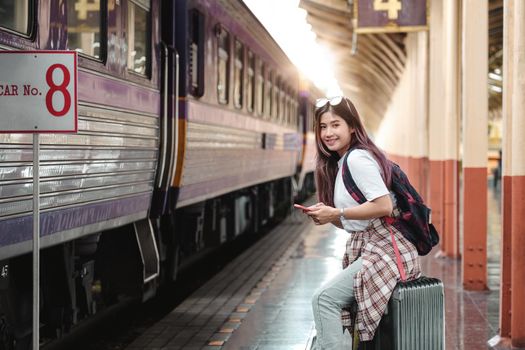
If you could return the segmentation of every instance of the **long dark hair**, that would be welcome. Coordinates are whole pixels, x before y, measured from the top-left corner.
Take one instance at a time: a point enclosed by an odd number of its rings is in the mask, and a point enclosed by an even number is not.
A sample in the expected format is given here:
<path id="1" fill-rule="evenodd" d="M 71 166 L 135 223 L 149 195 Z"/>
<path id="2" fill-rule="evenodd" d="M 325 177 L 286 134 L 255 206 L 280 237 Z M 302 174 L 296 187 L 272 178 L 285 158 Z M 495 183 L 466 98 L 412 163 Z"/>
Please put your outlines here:
<path id="1" fill-rule="evenodd" d="M 322 115 L 327 112 L 331 112 L 340 117 L 347 123 L 349 127 L 354 129 L 350 142 L 349 149 L 354 148 L 364 149 L 370 152 L 378 163 L 381 169 L 381 175 L 387 187 L 390 188 L 391 182 L 391 162 L 387 159 L 385 155 L 374 143 L 368 136 L 364 128 L 358 113 L 352 102 L 348 98 L 343 97 L 340 103 L 334 106 L 329 103 L 315 110 L 315 123 L 314 127 L 317 149 L 317 154 L 315 176 L 319 201 L 330 206 L 334 206 L 333 199 L 335 180 L 338 169 L 339 154 L 326 148 L 320 136 L 320 120 Z"/>

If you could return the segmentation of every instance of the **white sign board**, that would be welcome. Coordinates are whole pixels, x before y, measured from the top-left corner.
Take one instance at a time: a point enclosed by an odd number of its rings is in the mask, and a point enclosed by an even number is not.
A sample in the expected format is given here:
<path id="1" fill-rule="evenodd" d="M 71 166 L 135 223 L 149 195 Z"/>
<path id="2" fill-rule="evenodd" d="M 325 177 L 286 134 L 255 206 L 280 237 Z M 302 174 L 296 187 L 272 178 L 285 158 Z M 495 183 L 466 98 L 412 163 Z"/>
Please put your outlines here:
<path id="1" fill-rule="evenodd" d="M 44 133 L 77 132 L 77 53 L 73 51 L 0 51 L 0 133 L 14 133 L 18 132 L 33 133 Z"/>

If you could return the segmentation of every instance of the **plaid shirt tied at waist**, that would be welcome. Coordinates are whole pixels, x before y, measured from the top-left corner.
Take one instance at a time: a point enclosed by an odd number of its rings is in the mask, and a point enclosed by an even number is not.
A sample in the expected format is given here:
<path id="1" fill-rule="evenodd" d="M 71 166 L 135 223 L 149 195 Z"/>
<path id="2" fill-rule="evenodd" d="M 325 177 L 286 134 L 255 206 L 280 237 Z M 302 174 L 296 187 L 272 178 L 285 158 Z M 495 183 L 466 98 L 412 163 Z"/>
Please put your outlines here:
<path id="1" fill-rule="evenodd" d="M 388 225 L 381 218 L 373 219 L 365 231 L 351 232 L 346 244 L 346 251 L 343 257 L 343 269 L 347 267 L 358 258 L 362 256 L 362 269 L 354 277 L 354 293 L 357 303 L 357 310 L 354 315 L 350 309 L 342 310 L 342 317 L 343 327 L 353 330 L 355 320 L 359 337 L 363 341 L 372 340 L 377 327 L 386 309 L 392 293 L 400 277 Z M 421 269 L 418 257 L 418 253 L 414 245 L 410 242 L 396 229 L 392 228 L 408 280 L 415 279 L 421 276 Z"/>

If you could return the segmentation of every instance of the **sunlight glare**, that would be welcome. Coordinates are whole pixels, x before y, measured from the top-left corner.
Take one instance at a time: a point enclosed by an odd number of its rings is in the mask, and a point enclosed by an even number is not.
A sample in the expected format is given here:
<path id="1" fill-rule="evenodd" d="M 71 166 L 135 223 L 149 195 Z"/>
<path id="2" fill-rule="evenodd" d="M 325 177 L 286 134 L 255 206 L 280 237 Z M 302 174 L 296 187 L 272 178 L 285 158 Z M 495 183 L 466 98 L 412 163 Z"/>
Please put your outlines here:
<path id="1" fill-rule="evenodd" d="M 312 29 L 311 25 L 307 23 L 306 18 L 307 14 L 305 10 L 298 7 L 300 0 L 243 0 L 246 4 L 268 31 L 294 64 L 298 67 L 299 71 L 309 79 L 328 96 L 342 95 L 342 91 L 333 71 L 334 59 L 330 52 L 316 42 L 316 36 Z"/>

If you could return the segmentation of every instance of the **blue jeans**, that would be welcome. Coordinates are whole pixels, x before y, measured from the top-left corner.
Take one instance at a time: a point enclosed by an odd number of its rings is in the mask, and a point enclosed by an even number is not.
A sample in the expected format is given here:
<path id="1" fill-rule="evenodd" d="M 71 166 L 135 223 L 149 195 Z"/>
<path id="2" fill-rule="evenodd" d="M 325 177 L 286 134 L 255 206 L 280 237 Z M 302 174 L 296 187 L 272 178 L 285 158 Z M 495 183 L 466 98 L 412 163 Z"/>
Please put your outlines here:
<path id="1" fill-rule="evenodd" d="M 341 319 L 341 309 L 348 307 L 355 301 L 353 289 L 354 281 L 354 275 L 362 268 L 362 258 L 359 258 L 328 282 L 316 290 L 312 299 L 312 305 L 315 325 L 317 334 L 316 345 L 316 349 L 336 350 L 343 349 L 343 333 Z"/>

